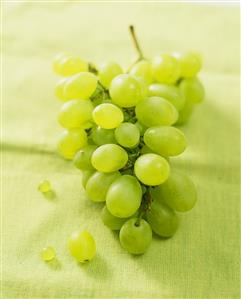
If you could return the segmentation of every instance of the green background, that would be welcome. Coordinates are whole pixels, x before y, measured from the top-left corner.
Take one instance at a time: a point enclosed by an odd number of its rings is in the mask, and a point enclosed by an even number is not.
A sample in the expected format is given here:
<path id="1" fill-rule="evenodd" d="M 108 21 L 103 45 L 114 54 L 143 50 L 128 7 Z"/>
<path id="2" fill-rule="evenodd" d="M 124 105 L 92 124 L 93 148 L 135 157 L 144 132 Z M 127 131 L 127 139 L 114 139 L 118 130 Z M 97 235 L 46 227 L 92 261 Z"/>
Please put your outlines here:
<path id="1" fill-rule="evenodd" d="M 2 199 L 2 242 L 3 252 L 2 261 L 3 271 L 2 298 L 168 298 L 177 299 L 240 298 L 240 200 L 239 196 L 240 172 L 239 98 L 240 94 L 239 59 L 240 46 L 239 42 L 240 16 L 238 6 L 230 6 L 151 3 L 76 3 L 69 1 L 61 4 L 56 2 L 36 3 L 9 3 L 3 5 L 3 121 L 2 140 L 3 144 Z M 127 66 L 135 55 L 127 29 L 130 23 L 134 24 L 146 56 L 150 57 L 161 51 L 199 50 L 204 56 L 204 68 L 201 74 L 207 93 L 205 102 L 196 109 L 188 125 L 183 128 L 189 141 L 189 147 L 183 155 L 172 160 L 172 167 L 178 169 L 191 176 L 197 185 L 199 200 L 194 210 L 182 216 L 181 228 L 172 239 L 163 241 L 155 237 L 148 252 L 144 256 L 133 257 L 122 250 L 116 236 L 101 223 L 99 212 L 101 207 L 93 204 L 85 197 L 81 184 L 81 174 L 69 163 L 64 161 L 55 154 L 55 143 L 60 130 L 55 118 L 60 105 L 52 93 L 57 77 L 51 72 L 51 59 L 57 52 L 67 51 L 93 62 L 115 60 Z M 96 238 L 98 254 L 91 263 L 79 266 L 70 256 L 66 247 L 68 237 L 74 229 L 88 229 Z M 57 196 L 55 200 L 47 200 L 36 190 L 41 179 L 50 179 Z M 55 246 L 59 262 L 47 265 L 40 260 L 39 253 L 45 245 Z"/>

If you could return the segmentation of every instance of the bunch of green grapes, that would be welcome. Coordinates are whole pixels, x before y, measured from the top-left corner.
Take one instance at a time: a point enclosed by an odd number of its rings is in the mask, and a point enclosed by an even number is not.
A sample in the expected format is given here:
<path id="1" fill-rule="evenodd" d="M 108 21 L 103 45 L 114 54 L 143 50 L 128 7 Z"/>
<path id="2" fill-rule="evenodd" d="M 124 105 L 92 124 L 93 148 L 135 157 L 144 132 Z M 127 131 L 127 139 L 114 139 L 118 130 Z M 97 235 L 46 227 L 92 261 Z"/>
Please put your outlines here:
<path id="1" fill-rule="evenodd" d="M 195 105 L 204 99 L 204 89 L 197 75 L 201 67 L 201 57 L 195 53 L 177 54 L 164 53 L 151 60 L 145 59 L 141 54 L 138 60 L 128 71 L 124 71 L 121 66 L 114 62 L 109 62 L 95 66 L 71 55 L 63 54 L 57 56 L 53 65 L 55 72 L 63 77 L 57 84 L 55 91 L 58 98 L 64 102 L 58 115 L 58 121 L 64 129 L 58 143 L 58 148 L 60 155 L 69 160 L 73 160 L 73 164 L 82 171 L 82 183 L 88 198 L 93 202 L 105 204 L 101 213 L 101 218 L 104 224 L 112 230 L 119 230 L 119 237 L 122 247 L 130 253 L 135 254 L 143 254 L 148 248 L 152 239 L 152 232 L 162 237 L 170 237 L 174 235 L 179 225 L 178 213 L 191 210 L 195 205 L 197 198 L 195 185 L 189 177 L 177 171 L 170 166 L 170 157 L 178 156 L 186 150 L 187 142 L 184 133 L 175 126 L 187 121 Z"/>

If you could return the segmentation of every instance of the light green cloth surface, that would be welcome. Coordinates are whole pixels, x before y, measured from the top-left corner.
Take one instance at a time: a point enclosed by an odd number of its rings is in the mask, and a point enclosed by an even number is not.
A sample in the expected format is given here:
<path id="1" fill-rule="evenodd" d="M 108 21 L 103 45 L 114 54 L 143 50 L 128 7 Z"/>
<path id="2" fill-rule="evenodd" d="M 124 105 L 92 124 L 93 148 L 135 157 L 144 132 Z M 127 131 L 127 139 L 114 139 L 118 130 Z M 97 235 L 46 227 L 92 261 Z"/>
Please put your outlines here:
<path id="1" fill-rule="evenodd" d="M 57 3 L 53 1 L 48 3 L 6 3 L 3 8 L 3 163 L 2 233 L 3 253 L 2 261 L 3 271 L 2 298 L 168 298 L 177 299 L 240 298 L 240 230 L 239 113 L 240 89 L 239 64 L 239 37 L 240 19 L 238 7 L 203 5 L 149 3 Z M 64 161 L 55 154 L 55 144 L 59 129 L 55 118 L 60 104 L 53 95 L 53 86 L 57 78 L 52 74 L 50 64 L 54 54 L 63 50 L 75 53 L 86 59 L 95 61 L 116 60 L 127 65 L 134 55 L 127 29 L 129 23 L 134 23 L 145 54 L 150 57 L 162 50 L 198 50 L 204 54 L 204 69 L 201 76 L 207 91 L 206 101 L 197 108 L 190 122 L 184 129 L 190 145 L 183 155 L 172 160 L 172 167 L 178 169 L 191 176 L 197 185 L 199 200 L 193 211 L 183 215 L 180 229 L 172 239 L 163 241 L 155 237 L 148 252 L 144 256 L 134 257 L 121 250 L 117 235 L 105 228 L 100 219 L 100 206 L 93 204 L 85 198 L 81 184 L 81 174 L 71 164 Z M 91 263 L 79 267 L 70 256 L 66 247 L 67 238 L 73 230 L 87 228 L 96 238 L 98 255 Z M 45 245 L 55 246 L 59 263 L 50 266 L 40 260 L 39 253 Z M 41 179 L 49 179 L 58 196 L 54 201 L 48 200 L 36 190 Z"/>

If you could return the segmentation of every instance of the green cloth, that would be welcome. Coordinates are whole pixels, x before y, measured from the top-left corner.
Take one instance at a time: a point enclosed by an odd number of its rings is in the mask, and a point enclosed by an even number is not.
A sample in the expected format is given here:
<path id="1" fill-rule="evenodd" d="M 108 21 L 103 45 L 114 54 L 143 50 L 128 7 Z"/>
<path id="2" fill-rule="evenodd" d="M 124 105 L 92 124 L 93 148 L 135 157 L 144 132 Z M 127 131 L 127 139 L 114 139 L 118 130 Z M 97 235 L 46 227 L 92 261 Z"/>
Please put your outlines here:
<path id="1" fill-rule="evenodd" d="M 239 74 L 239 38 L 240 18 L 238 6 L 232 6 L 148 3 L 76 3 L 69 1 L 61 4 L 56 1 L 43 2 L 5 3 L 3 7 L 3 120 L 2 234 L 3 256 L 2 299 L 17 298 L 166 298 L 177 299 L 240 298 L 240 231 L 239 112 L 240 79 Z M 51 71 L 51 58 L 59 51 L 68 51 L 93 62 L 115 60 L 127 66 L 135 54 L 126 28 L 131 23 L 135 25 L 144 53 L 150 57 L 160 51 L 197 50 L 204 55 L 204 68 L 201 74 L 207 93 L 205 102 L 197 107 L 188 125 L 183 128 L 189 141 L 189 147 L 183 155 L 172 159 L 171 166 L 191 176 L 197 186 L 199 198 L 197 205 L 191 212 L 183 214 L 180 228 L 173 238 L 164 241 L 155 237 L 149 250 L 144 256 L 133 257 L 121 249 L 117 236 L 103 225 L 100 218 L 101 205 L 91 203 L 85 196 L 81 184 L 81 173 L 55 153 L 55 143 L 60 130 L 55 118 L 60 105 L 52 91 L 57 78 Z M 90 264 L 78 265 L 69 254 L 66 245 L 70 233 L 77 229 L 87 229 L 95 236 L 98 254 Z M 37 189 L 41 179 L 49 179 L 56 193 L 56 200 L 45 199 Z M 41 249 L 50 244 L 56 249 L 58 261 L 50 264 L 43 263 L 39 256 Z"/>

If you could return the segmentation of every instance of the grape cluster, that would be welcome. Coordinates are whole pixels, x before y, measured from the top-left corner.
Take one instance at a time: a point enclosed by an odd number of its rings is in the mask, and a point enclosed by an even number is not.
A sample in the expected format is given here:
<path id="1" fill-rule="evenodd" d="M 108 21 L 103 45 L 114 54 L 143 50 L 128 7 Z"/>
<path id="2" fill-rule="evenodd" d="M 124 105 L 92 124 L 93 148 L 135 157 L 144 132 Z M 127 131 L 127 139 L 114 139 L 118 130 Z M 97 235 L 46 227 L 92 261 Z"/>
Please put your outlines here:
<path id="1" fill-rule="evenodd" d="M 189 118 L 194 107 L 204 99 L 204 88 L 197 76 L 201 66 L 201 59 L 199 55 L 194 53 L 165 53 L 148 60 L 142 57 L 125 72 L 116 62 L 110 62 L 95 66 L 71 55 L 61 54 L 56 57 L 53 64 L 54 71 L 63 77 L 57 84 L 55 91 L 57 97 L 64 102 L 58 116 L 58 121 L 64 129 L 58 143 L 58 151 L 65 159 L 72 160 L 75 166 L 82 171 L 82 183 L 88 198 L 94 202 L 105 202 L 101 215 L 103 223 L 112 230 L 120 230 L 119 237 L 122 247 L 130 253 L 135 254 L 143 254 L 148 248 L 152 239 L 152 231 L 162 237 L 171 237 L 176 231 L 179 225 L 178 212 L 186 212 L 193 208 L 197 199 L 195 186 L 191 179 L 182 173 L 170 168 L 170 157 L 179 155 L 186 149 L 187 143 L 184 133 L 176 125 L 185 123 Z"/>

